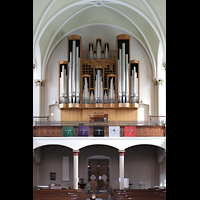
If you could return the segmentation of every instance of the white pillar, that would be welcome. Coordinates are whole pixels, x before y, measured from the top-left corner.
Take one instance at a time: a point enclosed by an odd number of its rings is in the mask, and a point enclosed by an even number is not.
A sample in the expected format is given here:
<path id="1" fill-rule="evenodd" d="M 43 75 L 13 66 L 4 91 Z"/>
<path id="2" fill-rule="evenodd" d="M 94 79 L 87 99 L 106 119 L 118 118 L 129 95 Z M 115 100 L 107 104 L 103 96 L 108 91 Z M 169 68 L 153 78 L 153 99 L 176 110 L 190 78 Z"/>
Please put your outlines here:
<path id="1" fill-rule="evenodd" d="M 118 151 L 119 153 L 119 188 L 120 190 L 124 189 L 124 154 L 125 150 L 120 150 Z"/>
<path id="2" fill-rule="evenodd" d="M 154 101 L 155 105 L 154 115 L 159 116 L 165 116 L 166 114 L 165 108 L 166 106 L 165 99 L 166 95 L 165 94 L 165 85 L 163 84 L 164 80 L 162 79 L 155 79 L 154 82 L 154 90 L 155 88 L 154 92 L 155 102 Z"/>
<path id="3" fill-rule="evenodd" d="M 78 156 L 79 150 L 73 150 L 74 155 L 73 170 L 73 189 L 78 189 L 78 180 L 79 182 L 78 178 L 79 180 L 78 175 Z"/>
<path id="4" fill-rule="evenodd" d="M 44 108 L 43 103 L 43 98 L 44 100 L 43 93 L 44 93 L 43 88 L 45 81 L 43 80 L 35 80 L 34 83 L 35 81 L 36 91 L 35 89 L 36 95 L 35 93 L 36 99 L 36 116 L 42 116 L 43 114 L 43 106 Z"/>

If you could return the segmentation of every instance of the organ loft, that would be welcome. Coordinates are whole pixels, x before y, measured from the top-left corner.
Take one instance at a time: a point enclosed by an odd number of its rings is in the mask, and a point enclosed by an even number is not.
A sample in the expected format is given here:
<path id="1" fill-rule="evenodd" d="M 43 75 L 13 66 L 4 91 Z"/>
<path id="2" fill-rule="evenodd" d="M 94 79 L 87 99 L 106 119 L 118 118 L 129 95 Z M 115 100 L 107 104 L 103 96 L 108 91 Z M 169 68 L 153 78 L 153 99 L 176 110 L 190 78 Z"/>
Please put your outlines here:
<path id="1" fill-rule="evenodd" d="M 116 37 L 116 50 L 111 50 L 108 42 L 102 43 L 102 38 L 97 38 L 95 43 L 88 43 L 88 50 L 82 50 L 82 38 L 77 35 L 72 35 L 68 37 L 68 59 L 66 60 L 59 61 L 59 109 L 61 109 L 61 120 L 68 120 L 66 117 L 66 111 L 72 110 L 76 109 L 77 115 L 83 116 L 82 115 L 84 107 L 89 112 L 84 111 L 86 115 L 99 109 L 105 113 L 105 108 L 108 114 L 114 111 L 118 113 L 114 118 L 110 114 L 111 120 L 121 120 L 120 118 L 121 114 L 125 115 L 129 118 L 131 116 L 133 120 L 137 120 L 137 110 L 140 106 L 139 74 L 139 60 L 130 60 L 130 35 L 122 34 Z M 80 118 L 75 120 L 89 120 L 86 118 Z"/>

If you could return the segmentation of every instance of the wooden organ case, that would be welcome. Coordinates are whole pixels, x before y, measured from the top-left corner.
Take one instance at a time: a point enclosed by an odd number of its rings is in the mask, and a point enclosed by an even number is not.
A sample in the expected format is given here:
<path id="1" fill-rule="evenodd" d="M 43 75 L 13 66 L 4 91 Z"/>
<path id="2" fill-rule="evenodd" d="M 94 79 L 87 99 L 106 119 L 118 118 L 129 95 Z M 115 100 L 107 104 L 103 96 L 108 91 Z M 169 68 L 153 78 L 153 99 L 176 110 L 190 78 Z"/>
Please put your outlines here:
<path id="1" fill-rule="evenodd" d="M 95 43 L 88 43 L 88 50 L 82 50 L 81 37 L 77 35 L 72 35 L 68 37 L 68 61 L 59 61 L 59 88 L 58 86 L 59 94 L 59 109 L 61 109 L 61 120 L 67 121 L 80 120 L 90 121 L 88 117 L 91 113 L 95 113 L 99 108 L 104 113 L 109 114 L 109 120 L 115 121 L 120 120 L 137 120 L 137 110 L 140 106 L 139 73 L 139 60 L 130 60 L 130 36 L 125 34 L 116 36 L 116 50 L 111 50 L 108 42 L 103 43 L 101 38 L 97 38 Z"/>

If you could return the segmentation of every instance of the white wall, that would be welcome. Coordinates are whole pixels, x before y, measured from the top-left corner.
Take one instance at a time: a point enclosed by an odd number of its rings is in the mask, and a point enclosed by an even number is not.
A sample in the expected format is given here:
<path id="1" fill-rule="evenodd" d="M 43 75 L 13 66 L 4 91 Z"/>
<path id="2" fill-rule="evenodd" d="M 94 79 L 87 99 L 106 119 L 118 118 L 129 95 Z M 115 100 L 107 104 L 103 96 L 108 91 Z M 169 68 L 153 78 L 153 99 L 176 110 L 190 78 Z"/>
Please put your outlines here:
<path id="1" fill-rule="evenodd" d="M 41 184 L 44 185 L 48 185 L 52 182 L 56 183 L 57 184 L 61 184 L 61 186 L 63 186 L 67 184 L 72 188 L 73 186 L 73 153 L 71 149 L 65 147 L 54 145 L 47 145 L 49 146 L 42 147 L 41 156 L 41 172 L 42 176 L 40 185 Z M 69 181 L 62 181 L 62 156 L 69 156 Z M 56 179 L 55 181 L 51 181 L 50 178 L 50 172 L 56 172 Z"/>
<path id="2" fill-rule="evenodd" d="M 145 185 L 145 189 L 158 185 L 159 180 L 159 176 L 158 157 L 157 159 L 158 153 L 158 147 L 147 145 L 140 145 L 142 146 L 137 146 L 130 148 L 127 149 L 125 153 L 125 171 L 124 176 L 125 178 L 129 178 L 129 183 L 132 183 L 131 189 L 140 189 L 140 188 L 139 184 L 142 180 Z M 143 186 L 142 189 L 144 188 Z"/>
<path id="3" fill-rule="evenodd" d="M 48 109 L 49 105 L 54 103 L 55 100 L 58 101 L 58 62 L 62 60 L 67 60 L 67 56 L 68 50 L 67 51 L 68 41 L 68 36 L 74 34 L 82 36 L 82 50 L 87 50 L 89 41 L 95 43 L 97 38 L 102 38 L 102 43 L 109 42 L 111 50 L 116 50 L 116 36 L 120 34 L 131 34 L 121 29 L 113 26 L 105 25 L 91 25 L 91 26 L 80 28 L 72 32 L 63 39 L 55 48 L 50 56 L 46 70 L 45 95 L 45 104 L 44 115 L 48 115 Z M 149 105 L 150 109 L 149 114 L 153 116 L 154 110 L 154 87 L 152 79 L 152 69 L 150 61 L 148 56 L 146 52 L 140 43 L 132 36 L 130 38 L 131 59 L 135 59 L 140 61 L 140 98 L 144 103 Z"/>

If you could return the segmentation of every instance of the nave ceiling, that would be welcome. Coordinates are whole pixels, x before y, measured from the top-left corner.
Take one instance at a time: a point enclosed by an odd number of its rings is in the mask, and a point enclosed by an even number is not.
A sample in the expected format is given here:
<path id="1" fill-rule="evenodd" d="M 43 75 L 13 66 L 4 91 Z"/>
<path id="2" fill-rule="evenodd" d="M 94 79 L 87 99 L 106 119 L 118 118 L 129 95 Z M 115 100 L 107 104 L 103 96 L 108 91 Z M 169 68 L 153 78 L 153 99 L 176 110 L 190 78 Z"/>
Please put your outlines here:
<path id="1" fill-rule="evenodd" d="M 105 25 L 118 27 L 128 32 L 137 39 L 146 51 L 152 64 L 153 74 L 153 78 L 159 78 L 158 67 L 163 67 L 158 64 L 158 52 L 160 48 L 162 59 L 162 63 L 166 63 L 166 0 L 109 0 L 105 1 L 99 0 L 98 1 L 84 0 L 77 1 L 71 0 L 33 0 L 33 63 L 36 67 L 36 79 L 45 79 L 45 73 L 49 57 L 56 46 L 63 38 L 69 35 L 69 33 L 75 30 L 92 25 Z"/>

